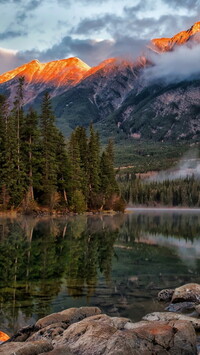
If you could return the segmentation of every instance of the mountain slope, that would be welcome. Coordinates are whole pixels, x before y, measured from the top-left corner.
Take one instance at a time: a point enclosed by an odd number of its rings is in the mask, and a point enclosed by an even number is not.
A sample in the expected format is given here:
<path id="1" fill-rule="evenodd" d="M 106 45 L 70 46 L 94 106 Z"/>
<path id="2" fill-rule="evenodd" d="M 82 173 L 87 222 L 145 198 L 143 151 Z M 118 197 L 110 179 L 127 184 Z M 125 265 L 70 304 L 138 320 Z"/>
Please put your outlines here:
<path id="1" fill-rule="evenodd" d="M 63 131 L 67 134 L 65 127 L 68 129 L 69 125 L 72 129 L 77 125 L 87 126 L 93 121 L 94 123 L 100 121 L 118 108 L 128 94 L 136 84 L 141 71 L 146 62 L 145 58 L 141 58 L 137 63 L 116 59 L 110 59 L 105 61 L 98 66 L 88 71 L 85 78 L 76 86 L 53 99 L 53 103 L 56 115 L 59 119 L 59 124 Z"/>
<path id="2" fill-rule="evenodd" d="M 157 83 L 150 85 L 142 90 L 140 93 L 132 92 L 119 109 L 112 115 L 112 119 L 119 128 L 128 136 L 133 138 L 134 140 L 143 139 L 158 141 L 198 140 L 200 136 L 200 76 L 194 81 L 184 81 L 177 83 L 165 85 L 162 83 Z"/>
<path id="3" fill-rule="evenodd" d="M 4 93 L 13 101 L 19 76 L 25 76 L 25 95 L 24 102 L 27 108 L 32 105 L 38 110 L 45 91 L 49 91 L 52 97 L 52 101 L 58 121 L 58 125 L 67 136 L 76 125 L 82 125 L 87 127 L 92 120 L 101 132 L 103 136 L 128 137 L 134 141 L 141 139 L 157 141 L 168 141 L 189 139 L 198 140 L 200 136 L 200 76 L 173 84 L 166 83 L 161 79 L 146 80 L 144 75 L 146 67 L 151 66 L 157 69 L 155 65 L 144 57 L 140 57 L 135 62 L 122 59 L 112 58 L 105 60 L 97 66 L 92 68 L 77 58 L 72 58 L 46 63 L 41 63 L 35 60 L 7 73 L 0 75 L 0 93 Z M 177 46 L 186 45 L 190 46 L 199 45 L 200 41 L 200 22 L 196 22 L 189 30 L 181 32 L 171 38 L 153 39 L 149 48 L 158 53 L 158 57 L 163 56 L 163 52 L 174 52 Z"/>
<path id="4" fill-rule="evenodd" d="M 78 84 L 80 81 L 91 68 L 85 63 L 78 58 L 71 58 L 45 63 L 41 63 L 36 60 L 34 60 L 20 67 L 1 75 L 0 76 L 0 92 L 6 92 L 10 99 L 13 99 L 17 82 L 17 79 L 21 76 L 25 77 L 24 103 L 26 104 L 33 101 L 39 94 L 46 90 L 50 91 L 51 95 L 53 96 L 57 95 L 70 88 Z"/>
<path id="5" fill-rule="evenodd" d="M 189 45 L 196 43 L 200 43 L 200 22 L 196 22 L 191 28 L 186 31 L 182 31 L 174 36 L 170 38 L 157 38 L 152 40 L 150 45 L 149 48 L 157 52 L 164 52 L 173 50 L 175 46 L 178 46 L 183 45 L 187 43 Z"/>

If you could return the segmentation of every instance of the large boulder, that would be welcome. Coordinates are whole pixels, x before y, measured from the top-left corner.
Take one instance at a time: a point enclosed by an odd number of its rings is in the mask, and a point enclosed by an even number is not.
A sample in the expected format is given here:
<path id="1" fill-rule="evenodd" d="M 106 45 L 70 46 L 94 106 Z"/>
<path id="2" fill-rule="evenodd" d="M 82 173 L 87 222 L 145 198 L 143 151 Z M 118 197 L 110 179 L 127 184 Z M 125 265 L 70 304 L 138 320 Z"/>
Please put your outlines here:
<path id="1" fill-rule="evenodd" d="M 187 301 L 193 302 L 200 303 L 200 285 L 195 283 L 189 283 L 175 289 L 175 290 L 172 297 L 172 303 Z"/>
<path id="2" fill-rule="evenodd" d="M 199 331 L 200 329 L 200 319 L 199 319 L 185 315 L 179 314 L 180 313 L 166 312 L 155 312 L 148 314 L 142 318 L 144 321 L 155 322 L 162 321 L 166 322 L 170 321 L 179 320 L 187 323 L 191 323 L 191 324 L 195 330 Z"/>
<path id="3" fill-rule="evenodd" d="M 54 346 L 50 343 L 46 341 L 39 341 L 37 342 L 11 342 L 5 343 L 0 346 L 0 355 L 36 355 L 41 354 L 45 352 L 45 353 L 52 350 Z"/>
<path id="4" fill-rule="evenodd" d="M 10 338 L 10 341 L 14 342 L 35 341 L 43 340 L 43 339 L 51 341 L 58 333 L 62 333 L 69 325 L 79 321 L 87 317 L 102 313 L 98 307 L 82 307 L 80 308 L 72 308 L 56 313 L 51 314 L 45 317 L 40 319 L 33 325 L 25 327 L 19 330 L 15 335 Z"/>
<path id="5" fill-rule="evenodd" d="M 54 313 L 47 316 L 41 319 L 36 322 L 35 326 L 39 328 L 43 328 L 49 325 L 51 325 L 55 323 L 63 322 L 69 325 L 75 322 L 77 322 L 87 317 L 93 316 L 101 313 L 101 310 L 97 307 L 82 307 L 80 308 L 73 308 L 67 309 L 58 313 Z"/>
<path id="6" fill-rule="evenodd" d="M 160 322 L 150 323 L 152 322 L 142 322 L 136 323 L 137 327 L 127 319 L 120 320 L 120 318 L 112 318 L 103 314 L 87 318 L 77 323 L 73 324 L 66 329 L 61 336 L 59 336 L 54 340 L 57 345 L 62 346 L 66 344 L 70 347 L 72 354 L 81 355 L 138 355 L 142 354 L 146 355 L 155 354 L 188 354 L 196 354 L 196 337 L 194 329 L 191 323 L 182 321 Z"/>
<path id="7" fill-rule="evenodd" d="M 152 354 L 157 355 L 165 354 L 178 355 L 193 355 L 197 354 L 195 328 L 200 330 L 200 321 L 187 317 L 183 319 L 157 316 L 154 315 L 148 316 L 141 322 L 133 323 L 128 318 L 112 317 L 100 313 L 99 309 L 95 307 L 84 307 L 80 309 L 74 308 L 50 315 L 39 320 L 35 325 L 24 328 L 8 341 L 0 346 L 0 355 L 58 355 L 148 355 Z M 172 313 L 165 313 L 169 315 Z"/>

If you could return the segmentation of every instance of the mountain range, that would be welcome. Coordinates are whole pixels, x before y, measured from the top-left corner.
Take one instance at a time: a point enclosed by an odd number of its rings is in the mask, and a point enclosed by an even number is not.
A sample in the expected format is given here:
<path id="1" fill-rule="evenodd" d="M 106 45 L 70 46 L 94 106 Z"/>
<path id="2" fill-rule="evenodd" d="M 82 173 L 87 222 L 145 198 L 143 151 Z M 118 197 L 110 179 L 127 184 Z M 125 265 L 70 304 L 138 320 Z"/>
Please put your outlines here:
<path id="1" fill-rule="evenodd" d="M 197 141 L 200 135 L 200 75 L 190 76 L 175 80 L 166 80 L 162 75 L 149 78 L 146 74 L 152 67 L 155 74 L 157 66 L 153 59 L 163 57 L 167 52 L 170 57 L 178 48 L 186 47 L 191 49 L 200 45 L 200 22 L 196 22 L 189 30 L 180 32 L 171 38 L 163 38 L 153 39 L 148 46 L 147 53 L 133 61 L 117 58 L 111 58 L 104 61 L 97 66 L 92 68 L 78 58 L 70 58 L 41 64 L 37 59 L 32 61 L 6 73 L 0 75 L 0 93 L 7 95 L 11 103 L 14 97 L 19 77 L 24 76 L 25 80 L 24 103 L 26 108 L 32 106 L 39 110 L 44 92 L 48 91 L 52 97 L 52 102 L 57 119 L 58 125 L 67 136 L 75 126 L 80 125 L 87 127 L 92 121 L 104 137 L 111 136 L 122 138 L 128 137 L 134 140 L 172 141 L 177 140 L 188 140 Z"/>

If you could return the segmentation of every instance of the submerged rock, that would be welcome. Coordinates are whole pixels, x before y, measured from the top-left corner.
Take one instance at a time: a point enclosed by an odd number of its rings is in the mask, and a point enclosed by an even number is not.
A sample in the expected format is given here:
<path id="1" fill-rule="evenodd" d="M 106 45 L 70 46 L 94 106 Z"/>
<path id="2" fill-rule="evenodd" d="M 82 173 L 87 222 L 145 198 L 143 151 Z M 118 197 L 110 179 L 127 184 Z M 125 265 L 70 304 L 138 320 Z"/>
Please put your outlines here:
<path id="1" fill-rule="evenodd" d="M 170 312 L 186 313 L 190 313 L 191 316 L 193 311 L 194 313 L 196 308 L 194 302 L 181 302 L 179 303 L 172 303 L 168 305 L 165 309 L 166 310 Z M 196 314 L 197 315 L 198 315 L 197 311 Z"/>

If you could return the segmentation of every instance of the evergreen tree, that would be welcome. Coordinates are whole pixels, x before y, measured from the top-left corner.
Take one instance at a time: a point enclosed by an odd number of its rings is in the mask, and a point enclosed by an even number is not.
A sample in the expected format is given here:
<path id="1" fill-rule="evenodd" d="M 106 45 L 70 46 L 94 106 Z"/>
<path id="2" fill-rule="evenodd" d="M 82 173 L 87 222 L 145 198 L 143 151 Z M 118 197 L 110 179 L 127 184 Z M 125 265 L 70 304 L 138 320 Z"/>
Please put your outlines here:
<path id="1" fill-rule="evenodd" d="M 57 171 L 57 183 L 58 191 L 61 195 L 61 200 L 62 202 L 63 200 L 65 208 L 68 204 L 69 185 L 70 173 L 70 166 L 69 159 L 66 148 L 65 140 L 61 132 L 58 132 L 57 138 L 56 157 L 58 170 Z"/>
<path id="2" fill-rule="evenodd" d="M 25 116 L 23 109 L 23 98 L 24 78 L 20 78 L 18 84 L 15 99 L 9 115 L 6 100 L 2 95 L 0 97 L 0 202 L 3 208 L 10 208 L 23 207 L 26 211 L 36 207 L 35 201 L 54 209 L 56 205 L 64 207 L 75 212 L 84 212 L 88 207 L 91 209 L 97 209 L 104 206 L 104 198 L 108 199 L 118 195 L 119 191 L 115 179 L 113 147 L 113 143 L 110 141 L 100 160 L 100 147 L 99 136 L 91 124 L 89 140 L 87 137 L 85 128 L 81 127 L 77 127 L 70 137 L 69 146 L 67 151 L 64 137 L 55 126 L 55 118 L 51 106 L 50 95 L 46 93 L 43 99 L 41 108 L 40 125 L 38 122 L 38 116 L 31 108 Z M 190 195 L 191 204 L 195 197 L 195 187 Z"/>
<path id="3" fill-rule="evenodd" d="M 10 115 L 6 117 L 5 134 L 5 163 L 3 168 L 4 172 L 3 184 L 4 188 L 4 200 L 6 195 L 7 196 L 6 200 L 9 200 L 9 204 L 14 207 L 19 206 L 22 201 L 27 188 L 27 178 L 22 154 L 23 136 L 24 121 L 23 104 L 23 92 L 24 78 L 19 78 L 19 80 L 16 92 L 13 108 Z"/>
<path id="4" fill-rule="evenodd" d="M 102 201 L 100 202 L 98 198 L 98 195 L 100 191 L 100 144 L 99 137 L 98 133 L 94 131 L 93 125 L 90 125 L 90 134 L 88 146 L 88 168 L 89 200 L 89 207 L 92 208 L 97 208 L 101 206 Z"/>
<path id="5" fill-rule="evenodd" d="M 106 198 L 110 197 L 114 194 L 118 194 L 119 193 L 119 189 L 115 178 L 114 159 L 113 145 L 113 141 L 111 140 L 110 139 L 106 149 L 102 154 L 100 167 L 101 172 L 100 177 L 101 175 L 101 191 L 105 194 Z"/>
<path id="6" fill-rule="evenodd" d="M 28 178 L 28 189 L 26 197 L 26 204 L 29 205 L 30 201 L 34 201 L 35 197 L 34 190 L 40 189 L 41 185 L 41 161 L 42 159 L 41 154 L 40 133 L 38 125 L 38 116 L 36 112 L 31 108 L 27 114 L 24 119 L 23 140 L 23 158 L 25 166 L 26 173 Z"/>
<path id="7" fill-rule="evenodd" d="M 81 162 L 80 151 L 78 142 L 77 137 L 75 132 L 74 131 L 71 135 L 69 143 L 69 148 L 70 168 L 70 179 L 69 183 L 70 197 L 71 204 L 73 205 L 73 197 L 77 190 L 82 192 L 83 182 L 83 176 L 84 176 L 82 167 L 81 166 Z"/>
<path id="8" fill-rule="evenodd" d="M 20 77 L 18 80 L 18 84 L 15 97 L 13 111 L 12 109 L 12 114 L 14 118 L 15 122 L 17 139 L 17 166 L 19 172 L 21 168 L 21 144 L 22 140 L 21 139 L 23 136 L 22 131 L 23 133 L 24 121 L 23 103 L 24 87 L 24 77 Z"/>
<path id="9" fill-rule="evenodd" d="M 7 188 L 6 188 L 4 179 L 5 173 L 5 167 L 6 147 L 6 143 L 7 131 L 8 111 L 8 105 L 5 96 L 1 95 L 0 96 L 0 181 L 1 201 L 4 209 L 6 208 L 7 204 Z"/>
<path id="10" fill-rule="evenodd" d="M 42 173 L 43 184 L 42 185 L 42 189 L 44 193 L 43 197 L 44 203 L 45 203 L 53 208 L 57 187 L 57 176 L 58 166 L 56 158 L 56 153 L 57 141 L 56 141 L 58 134 L 57 128 L 55 126 L 55 117 L 52 110 L 51 105 L 50 95 L 47 93 L 45 93 L 42 103 L 40 120 L 41 126 L 41 134 L 42 142 L 41 142 L 43 162 Z"/>
<path id="11" fill-rule="evenodd" d="M 82 173 L 82 179 L 81 188 L 86 200 L 88 200 L 89 191 L 88 184 L 89 177 L 88 170 L 88 145 L 86 131 L 84 127 L 79 127 L 79 126 L 75 129 L 74 133 L 76 142 L 78 143 L 80 160 L 80 166 Z"/>

